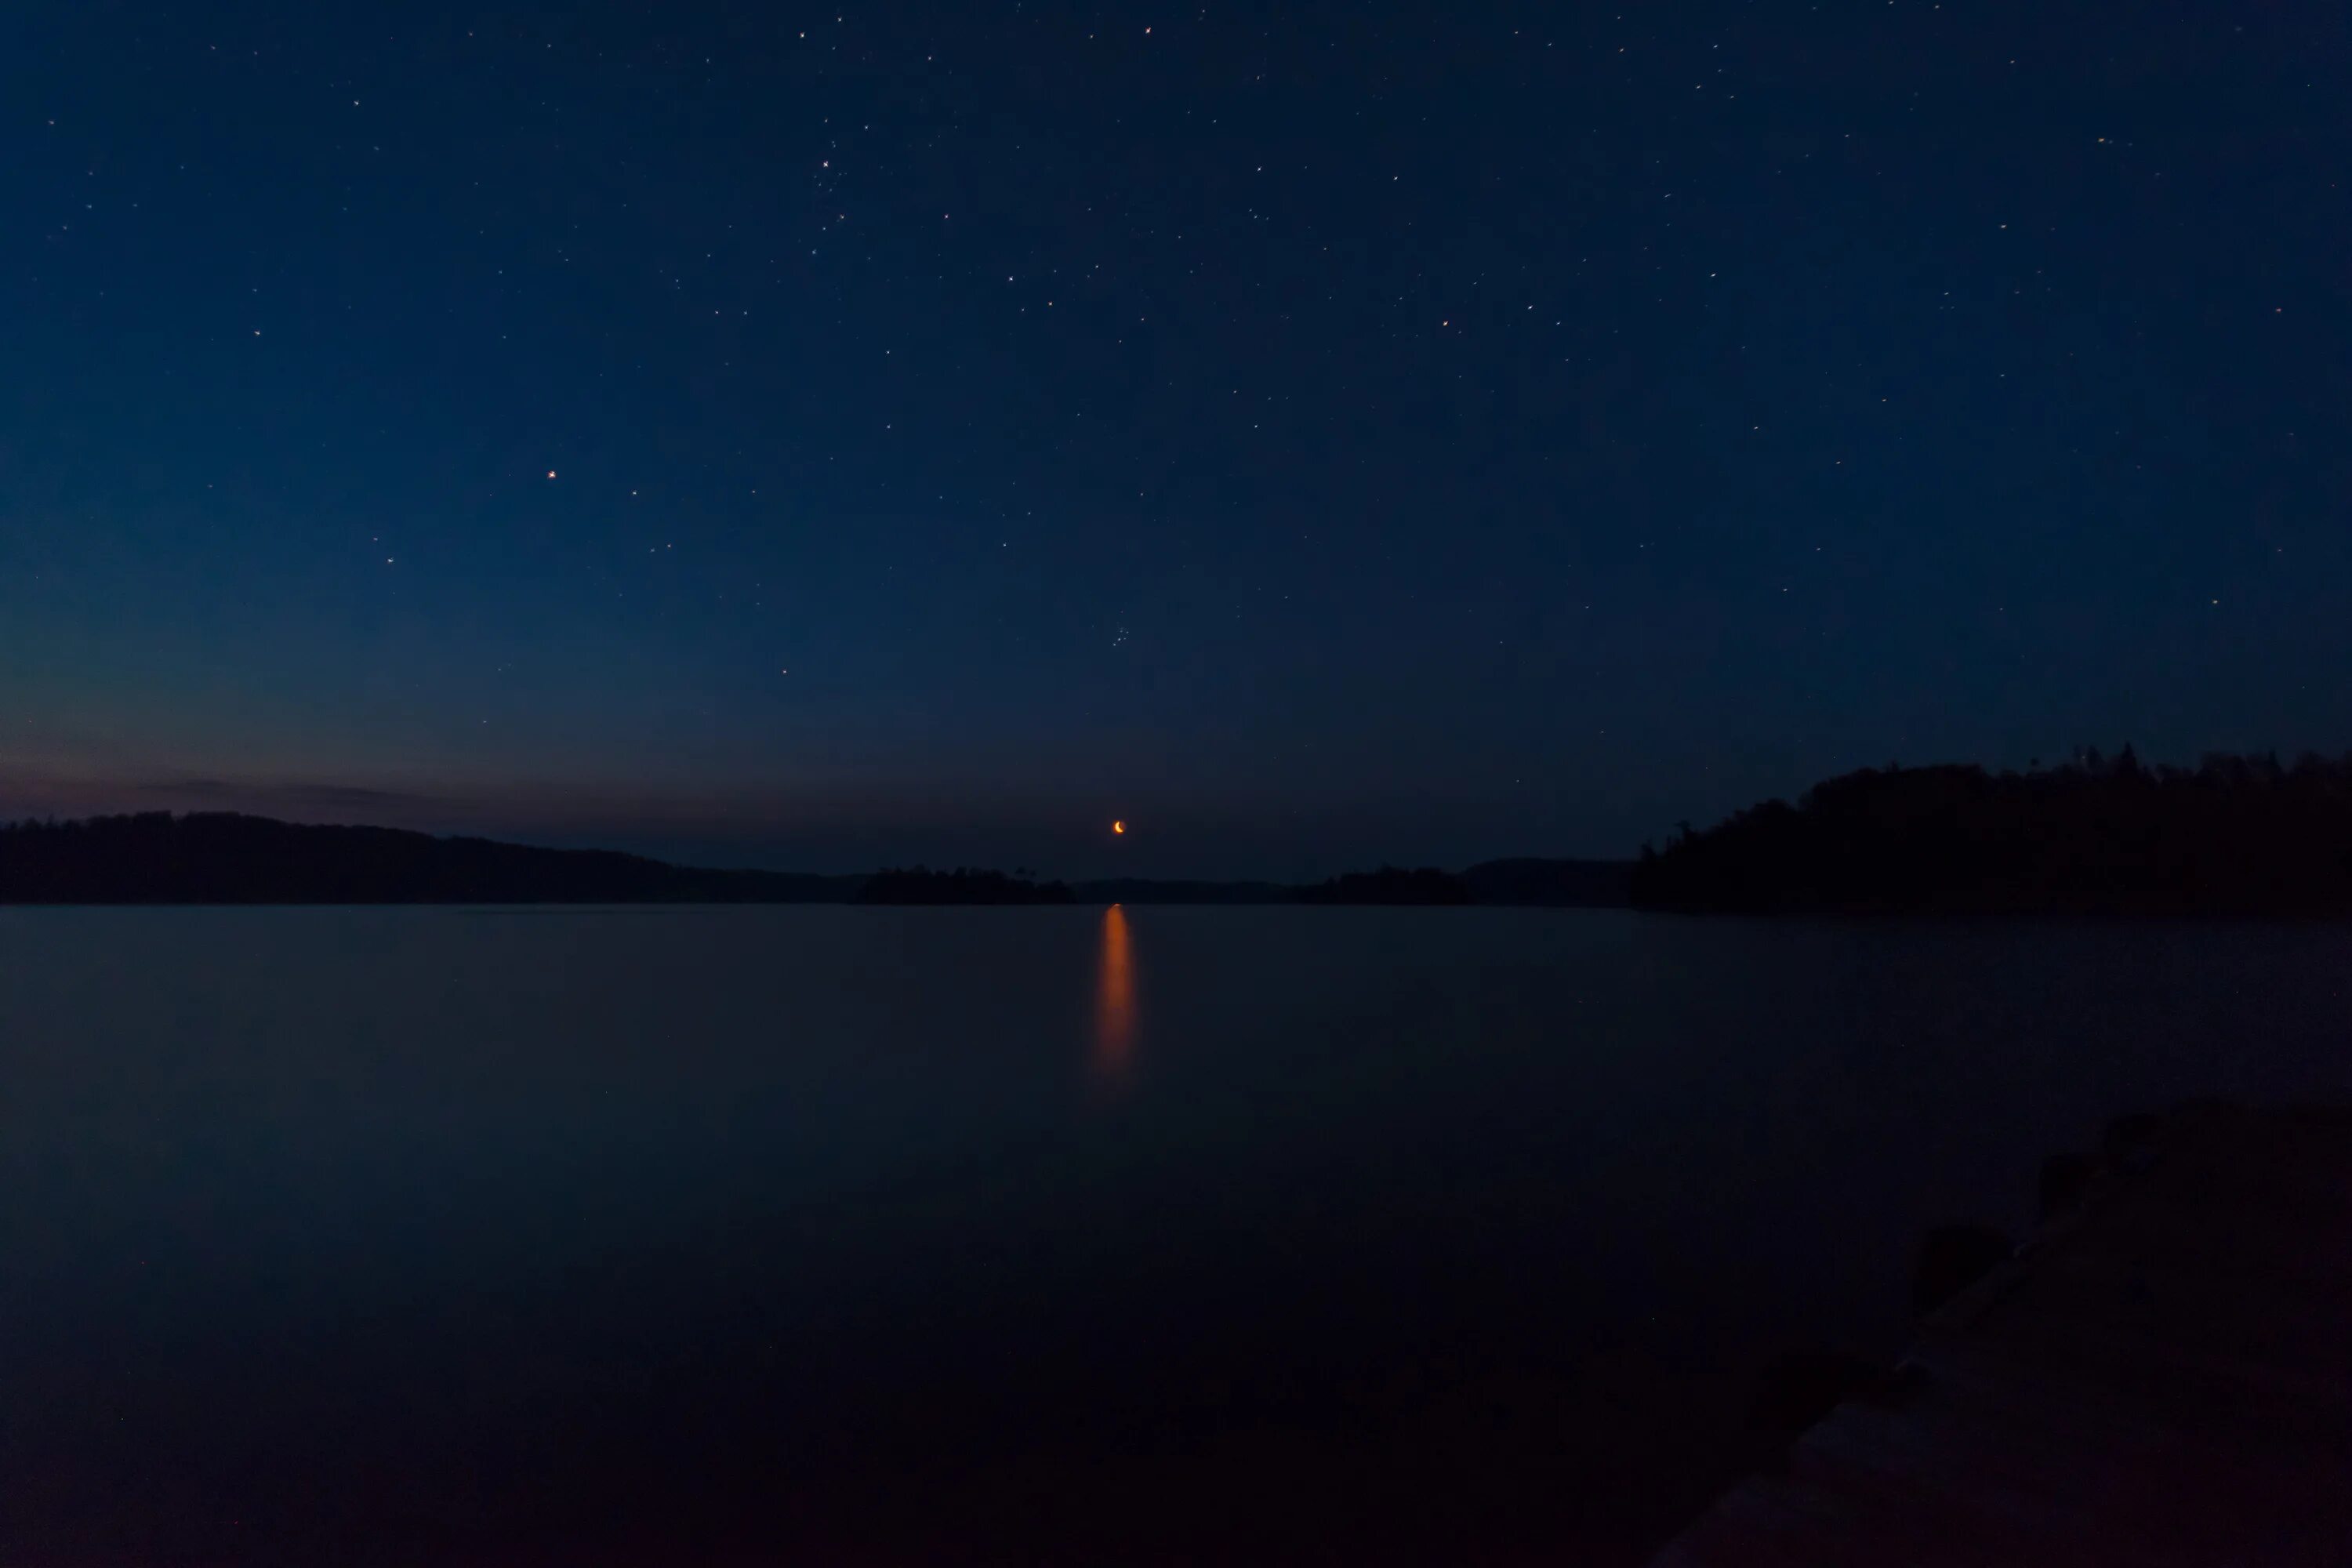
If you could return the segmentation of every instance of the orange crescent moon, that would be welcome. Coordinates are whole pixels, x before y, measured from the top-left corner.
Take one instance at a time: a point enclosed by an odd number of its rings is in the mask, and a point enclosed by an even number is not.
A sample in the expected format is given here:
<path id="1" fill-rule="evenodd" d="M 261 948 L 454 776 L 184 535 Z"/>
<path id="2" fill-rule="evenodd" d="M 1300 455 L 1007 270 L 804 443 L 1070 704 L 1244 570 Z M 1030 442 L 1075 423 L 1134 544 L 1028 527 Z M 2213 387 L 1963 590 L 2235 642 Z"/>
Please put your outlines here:
<path id="1" fill-rule="evenodd" d="M 1123 835 L 1126 831 L 1123 820 L 1115 820 L 1111 826 L 1115 835 Z"/>

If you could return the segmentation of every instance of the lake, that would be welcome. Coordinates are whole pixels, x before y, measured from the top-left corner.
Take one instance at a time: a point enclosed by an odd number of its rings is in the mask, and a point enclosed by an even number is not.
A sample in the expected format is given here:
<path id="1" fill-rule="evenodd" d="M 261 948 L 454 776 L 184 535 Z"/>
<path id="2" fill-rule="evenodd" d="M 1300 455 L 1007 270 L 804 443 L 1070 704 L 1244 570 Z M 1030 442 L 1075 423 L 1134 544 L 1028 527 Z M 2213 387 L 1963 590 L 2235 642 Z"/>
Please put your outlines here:
<path id="1" fill-rule="evenodd" d="M 11 1563 L 1638 1562 L 1742 1461 L 1741 1411 L 1759 1366 L 1793 1347 L 1900 1348 L 1912 1252 L 1928 1224 L 1975 1217 L 2023 1232 L 2043 1154 L 2090 1146 L 2105 1118 L 2199 1094 L 2267 1100 L 2352 1089 L 2352 927 L 2312 925 L 1764 922 L 1532 910 L 1198 909 L 0 909 L 0 1561 Z"/>

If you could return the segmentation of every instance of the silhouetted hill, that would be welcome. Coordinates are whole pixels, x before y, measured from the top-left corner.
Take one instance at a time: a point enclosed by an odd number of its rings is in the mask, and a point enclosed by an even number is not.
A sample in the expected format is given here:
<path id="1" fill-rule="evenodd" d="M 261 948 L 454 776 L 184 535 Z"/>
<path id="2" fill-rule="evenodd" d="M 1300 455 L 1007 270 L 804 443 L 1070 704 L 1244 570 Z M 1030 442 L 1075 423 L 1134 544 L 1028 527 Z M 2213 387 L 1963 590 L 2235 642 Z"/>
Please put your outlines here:
<path id="1" fill-rule="evenodd" d="M 1370 873 L 1349 873 L 1318 884 L 1298 889 L 1296 895 L 1299 902 L 1321 904 L 1464 905 L 1472 901 L 1469 885 L 1461 876 L 1432 868 L 1411 869 L 1385 866 Z"/>
<path id="2" fill-rule="evenodd" d="M 951 871 L 933 871 L 919 867 L 912 868 L 886 868 L 866 879 L 856 901 L 869 904 L 948 904 L 951 905 L 1067 904 L 1075 902 L 1071 888 L 1058 881 L 1040 883 L 994 871 L 961 868 Z"/>
<path id="3" fill-rule="evenodd" d="M 866 879 L 682 868 L 618 852 L 557 850 L 376 827 L 310 826 L 233 814 L 152 814 L 0 826 L 0 903 L 814 902 L 851 900 Z"/>
<path id="4" fill-rule="evenodd" d="M 1461 873 L 1474 902 L 1481 904 L 1571 907 L 1622 907 L 1628 903 L 1633 863 L 1629 861 L 1525 858 L 1482 861 Z"/>
<path id="5" fill-rule="evenodd" d="M 2334 762 L 2307 754 L 2289 768 L 2271 757 L 2209 756 L 2197 770 L 2141 766 L 2128 747 L 2111 763 L 2094 753 L 2060 769 L 1993 774 L 1973 765 L 1866 770 L 1817 784 L 1794 806 L 1772 800 L 1645 857 L 1633 870 L 1632 897 L 1637 907 L 1715 910 L 1906 910 L 2296 914 L 2352 912 L 2352 756 Z"/>
<path id="6" fill-rule="evenodd" d="M 1622 905 L 1630 863 L 1528 859 L 1489 861 L 1459 875 L 1430 868 L 1353 873 L 1307 888 L 1270 882 L 1110 879 L 1070 886 L 973 868 L 890 868 L 871 876 L 832 876 L 687 868 L 620 852 L 552 849 L 379 827 L 312 826 L 228 813 L 154 813 L 66 822 L 0 824 L 0 903 L 791 903 L 1005 904 L 1089 903 L 1245 904 L 1303 903 Z"/>

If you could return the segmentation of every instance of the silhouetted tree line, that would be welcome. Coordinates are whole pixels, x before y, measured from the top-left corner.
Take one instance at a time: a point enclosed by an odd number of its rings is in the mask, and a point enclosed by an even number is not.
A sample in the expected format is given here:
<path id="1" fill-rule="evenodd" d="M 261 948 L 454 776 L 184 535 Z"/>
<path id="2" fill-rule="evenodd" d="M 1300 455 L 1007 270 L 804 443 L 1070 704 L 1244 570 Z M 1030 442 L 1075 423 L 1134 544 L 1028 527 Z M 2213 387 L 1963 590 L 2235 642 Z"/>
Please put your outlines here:
<path id="1" fill-rule="evenodd" d="M 1321 883 L 1297 889 L 1297 901 L 1314 904 L 1465 905 L 1473 901 L 1470 886 L 1464 877 L 1433 868 L 1408 869 L 1385 865 L 1374 872 L 1344 874 Z"/>
<path id="2" fill-rule="evenodd" d="M 797 902 L 848 900 L 862 879 L 683 868 L 618 852 L 558 850 L 377 827 L 299 825 L 237 814 L 162 812 L 63 822 L 20 822 L 0 826 L 0 901 L 73 903 Z"/>
<path id="3" fill-rule="evenodd" d="M 1042 883 L 992 870 L 960 867 L 951 871 L 934 871 L 919 867 L 909 868 L 887 868 L 866 879 L 856 901 L 869 904 L 1067 904 L 1075 901 L 1071 889 L 1060 880 Z"/>
<path id="4" fill-rule="evenodd" d="M 2207 755 L 2197 769 L 2143 765 L 2128 744 L 2111 760 L 2090 749 L 2061 767 L 1995 773 L 1964 765 L 1865 770 L 1816 784 L 1795 805 L 1767 801 L 1703 832 L 1685 831 L 1661 852 L 1646 847 L 1633 874 L 1631 898 L 1637 906 L 1702 910 L 1940 910 L 2278 914 L 2352 912 L 2352 758 Z"/>

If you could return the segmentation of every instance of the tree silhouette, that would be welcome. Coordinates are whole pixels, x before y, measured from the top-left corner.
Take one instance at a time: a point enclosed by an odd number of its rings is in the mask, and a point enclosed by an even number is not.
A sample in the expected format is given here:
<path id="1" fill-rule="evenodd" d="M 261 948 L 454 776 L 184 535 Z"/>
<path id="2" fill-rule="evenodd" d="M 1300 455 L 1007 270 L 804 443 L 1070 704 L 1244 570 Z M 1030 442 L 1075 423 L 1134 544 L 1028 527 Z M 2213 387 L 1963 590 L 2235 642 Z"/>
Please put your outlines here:
<path id="1" fill-rule="evenodd" d="M 1744 810 L 1716 827 L 1680 838 L 1634 867 L 1631 894 L 1637 906 L 1701 910 L 1895 910 L 2308 913 L 2352 911 L 2352 756 L 2332 761 L 2306 753 L 2284 769 L 2273 752 L 2257 758 L 2209 753 L 2195 771 L 2145 765 L 2129 744 L 2110 761 L 2091 746 L 2057 769 L 1993 774 L 1972 765 L 1864 771 L 1817 784 L 1795 806 L 1775 800 Z"/>

